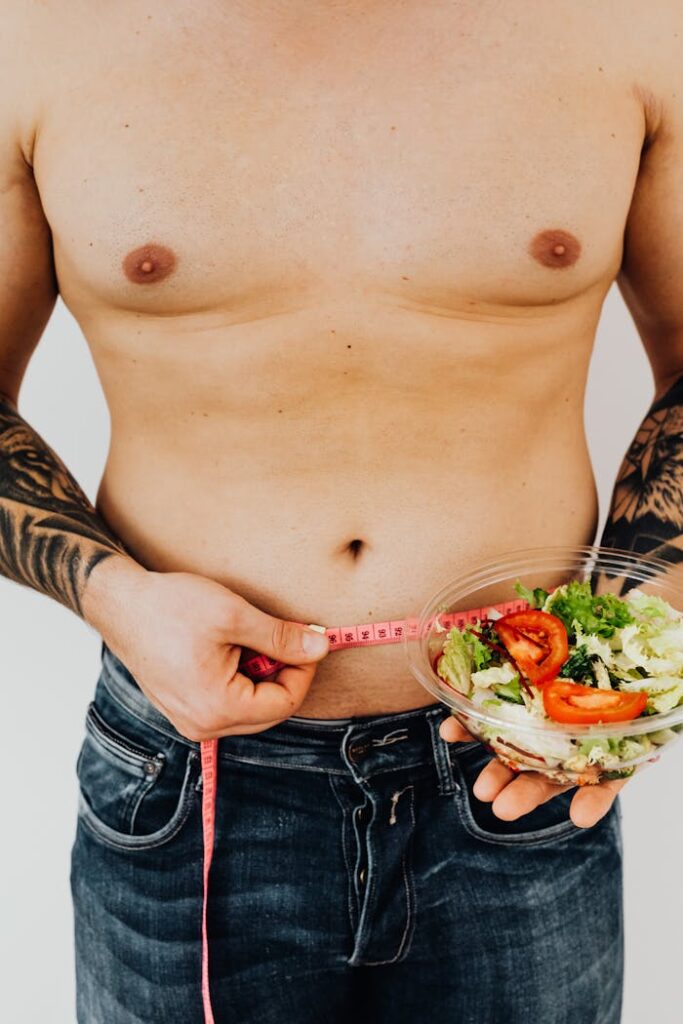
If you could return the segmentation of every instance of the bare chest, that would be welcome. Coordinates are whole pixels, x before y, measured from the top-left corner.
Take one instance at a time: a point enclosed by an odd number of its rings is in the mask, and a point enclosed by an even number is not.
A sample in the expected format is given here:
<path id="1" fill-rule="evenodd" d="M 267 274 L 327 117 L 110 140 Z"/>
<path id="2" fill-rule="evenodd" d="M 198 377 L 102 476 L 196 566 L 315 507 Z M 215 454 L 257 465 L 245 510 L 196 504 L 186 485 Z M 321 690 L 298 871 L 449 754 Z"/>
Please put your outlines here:
<path id="1" fill-rule="evenodd" d="M 299 18 L 277 3 L 257 15 L 245 5 L 149 5 L 143 10 L 126 3 L 100 13 L 98 25 L 82 26 L 78 58 L 45 101 L 36 153 L 36 177 L 53 235 L 61 293 L 76 312 L 106 308 L 164 316 L 221 309 L 238 317 L 280 312 L 349 291 L 438 311 L 482 306 L 533 306 L 561 303 L 613 275 L 618 266 L 623 228 L 637 172 L 644 123 L 625 68 L 600 53 L 599 41 L 571 31 L 543 5 L 530 5 L 523 25 L 500 12 L 498 4 L 450 4 L 344 5 L 336 12 L 302 4 Z"/>

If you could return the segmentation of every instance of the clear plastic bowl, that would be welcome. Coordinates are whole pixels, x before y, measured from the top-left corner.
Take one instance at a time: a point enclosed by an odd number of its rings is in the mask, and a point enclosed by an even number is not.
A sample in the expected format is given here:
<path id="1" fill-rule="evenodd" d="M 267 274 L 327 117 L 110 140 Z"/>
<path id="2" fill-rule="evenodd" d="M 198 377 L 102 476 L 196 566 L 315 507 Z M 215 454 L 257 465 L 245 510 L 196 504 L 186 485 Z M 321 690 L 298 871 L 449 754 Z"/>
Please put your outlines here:
<path id="1" fill-rule="evenodd" d="M 455 718 L 513 771 L 535 770 L 561 785 L 595 784 L 608 778 L 626 777 L 655 760 L 683 728 L 683 706 L 627 722 L 593 725 L 568 725 L 547 721 L 511 725 L 493 706 L 479 707 L 440 678 L 434 669 L 447 635 L 440 620 L 441 614 L 472 610 L 482 618 L 491 606 L 512 600 L 524 607 L 513 586 L 518 579 L 525 587 L 551 589 L 570 580 L 591 581 L 594 593 L 621 593 L 634 587 L 668 601 L 678 612 L 683 610 L 683 567 L 662 560 L 615 549 L 593 546 L 573 547 L 559 546 L 513 550 L 500 558 L 479 564 L 451 581 L 428 601 L 412 630 L 404 638 L 409 667 L 416 679 L 433 695 L 449 707 Z M 587 739 L 640 738 L 646 736 L 652 749 L 628 761 L 621 760 L 617 769 L 594 764 L 579 772 L 567 764 L 567 742 L 578 753 L 578 744 Z M 551 756 L 547 753 L 548 739 L 555 750 Z"/>

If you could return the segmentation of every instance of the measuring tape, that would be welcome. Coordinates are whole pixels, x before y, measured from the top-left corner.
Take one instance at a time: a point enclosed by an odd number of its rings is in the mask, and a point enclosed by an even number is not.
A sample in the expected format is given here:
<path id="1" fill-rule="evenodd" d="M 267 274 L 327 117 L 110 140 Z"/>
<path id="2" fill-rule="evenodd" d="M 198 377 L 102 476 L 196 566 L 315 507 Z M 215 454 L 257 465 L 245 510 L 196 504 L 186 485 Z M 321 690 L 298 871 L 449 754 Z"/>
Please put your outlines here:
<path id="1" fill-rule="evenodd" d="M 209 879 L 215 841 L 215 829 L 218 759 L 218 739 L 201 742 L 203 861 L 202 960 L 202 994 L 205 1024 L 215 1024 L 211 1002 L 209 982 L 209 957 L 207 919 Z M 340 649 L 397 643 L 406 638 L 417 639 L 420 619 L 408 618 L 384 622 L 326 628 L 315 624 L 309 627 L 326 634 L 329 642 L 329 653 Z M 461 628 L 468 623 L 488 617 L 492 611 L 502 615 L 526 609 L 529 605 L 522 598 L 471 610 L 437 614 L 428 620 L 423 628 L 426 634 L 436 624 L 445 632 L 454 626 Z M 247 655 L 238 667 L 241 672 L 256 681 L 261 680 L 281 669 L 285 665 L 262 654 Z"/>

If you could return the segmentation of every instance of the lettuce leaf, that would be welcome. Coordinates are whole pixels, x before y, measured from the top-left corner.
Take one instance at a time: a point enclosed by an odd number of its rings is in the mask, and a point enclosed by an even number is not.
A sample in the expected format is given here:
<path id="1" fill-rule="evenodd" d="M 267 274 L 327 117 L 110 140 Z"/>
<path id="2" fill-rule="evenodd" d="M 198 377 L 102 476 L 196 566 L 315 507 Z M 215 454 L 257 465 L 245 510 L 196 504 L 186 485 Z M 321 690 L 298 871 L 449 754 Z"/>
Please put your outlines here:
<path id="1" fill-rule="evenodd" d="M 514 589 L 519 596 L 528 603 L 531 609 L 541 609 L 545 603 L 548 597 L 548 591 L 539 587 L 531 589 L 524 586 L 518 579 L 514 585 Z"/>
<path id="2" fill-rule="evenodd" d="M 437 671 L 440 676 L 458 691 L 467 696 L 470 694 L 472 675 L 485 670 L 490 665 L 493 655 L 489 647 L 473 634 L 468 625 L 463 630 L 453 627 L 449 631 L 444 644 L 442 655 L 437 664 Z"/>
<path id="3" fill-rule="evenodd" d="M 576 635 L 575 622 L 586 633 L 608 638 L 614 635 L 615 630 L 634 622 L 634 617 L 626 602 L 613 595 L 607 594 L 593 596 L 589 581 L 581 582 L 573 580 L 558 587 L 544 604 L 544 610 L 548 611 L 562 620 L 567 630 L 570 640 L 574 642 Z"/>
<path id="4" fill-rule="evenodd" d="M 511 684 L 516 680 L 519 684 L 519 678 L 517 673 L 510 662 L 505 662 L 499 666 L 493 666 L 483 670 L 473 672 L 471 676 L 472 683 L 476 687 L 496 688 L 497 690 Z"/>

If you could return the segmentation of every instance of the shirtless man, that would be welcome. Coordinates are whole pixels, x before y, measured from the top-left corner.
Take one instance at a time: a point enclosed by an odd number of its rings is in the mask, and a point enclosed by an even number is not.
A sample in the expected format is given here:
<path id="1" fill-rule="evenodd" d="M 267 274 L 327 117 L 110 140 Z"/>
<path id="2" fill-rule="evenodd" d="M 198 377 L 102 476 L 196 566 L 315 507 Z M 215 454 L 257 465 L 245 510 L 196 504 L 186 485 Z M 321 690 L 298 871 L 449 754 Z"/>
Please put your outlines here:
<path id="1" fill-rule="evenodd" d="M 529 545 L 593 543 L 598 509 L 582 416 L 586 372 L 603 299 L 616 276 L 636 321 L 654 371 L 661 430 L 654 456 L 637 439 L 626 461 L 603 543 L 680 555 L 680 407 L 683 402 L 683 13 L 677 0 L 458 2 L 331 0 L 37 4 L 5 3 L 0 59 L 1 471 L 0 555 L 3 573 L 67 604 L 104 637 L 104 663 L 78 767 L 83 797 L 73 863 L 80 1023 L 199 1022 L 201 847 L 198 740 L 221 736 L 217 835 L 209 913 L 214 1013 L 218 1022 L 452 1021 L 611 1024 L 619 1020 L 622 976 L 621 845 L 616 783 L 561 792 L 532 775 L 513 775 L 467 738 L 410 676 L 400 645 L 327 653 L 327 641 L 295 623 L 375 623 L 414 614 L 430 594 L 466 564 Z M 113 439 L 95 506 L 15 408 L 21 381 L 59 292 L 87 337 L 111 413 Z M 254 686 L 237 668 L 246 646 L 288 663 L 274 681 Z"/>

